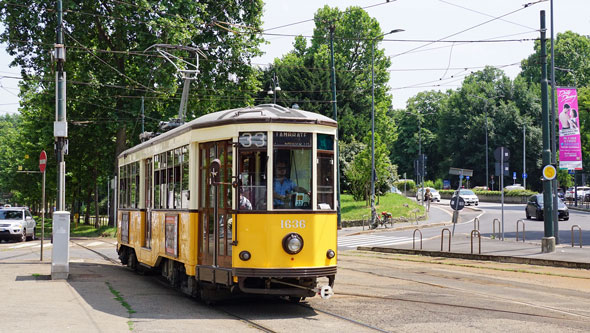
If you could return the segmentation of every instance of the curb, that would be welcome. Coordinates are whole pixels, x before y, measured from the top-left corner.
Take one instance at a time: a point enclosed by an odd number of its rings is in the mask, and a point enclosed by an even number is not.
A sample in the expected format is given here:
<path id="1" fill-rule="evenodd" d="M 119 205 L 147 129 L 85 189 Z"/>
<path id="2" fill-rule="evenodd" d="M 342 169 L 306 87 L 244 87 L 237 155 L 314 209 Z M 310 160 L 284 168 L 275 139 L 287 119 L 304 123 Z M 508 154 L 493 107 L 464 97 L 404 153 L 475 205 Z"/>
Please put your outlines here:
<path id="1" fill-rule="evenodd" d="M 523 264 L 569 268 L 590 269 L 590 263 L 564 261 L 560 260 L 515 257 L 511 256 L 492 255 L 488 255 L 464 253 L 434 251 L 403 249 L 376 247 L 357 247 L 357 250 L 364 251 L 386 253 L 392 253 L 412 255 L 418 255 L 436 257 L 442 257 L 462 259 L 473 260 L 493 261 L 497 262 Z"/>
<path id="2" fill-rule="evenodd" d="M 381 232 L 385 232 L 390 231 L 388 232 L 397 231 L 402 231 L 412 229 L 410 230 L 417 229 L 423 229 L 432 227 L 445 226 L 452 225 L 453 223 L 449 221 L 450 222 L 443 222 L 430 224 L 414 225 L 399 227 L 379 229 L 374 229 L 364 230 L 344 235 L 347 236 L 351 236 L 369 233 Z"/>

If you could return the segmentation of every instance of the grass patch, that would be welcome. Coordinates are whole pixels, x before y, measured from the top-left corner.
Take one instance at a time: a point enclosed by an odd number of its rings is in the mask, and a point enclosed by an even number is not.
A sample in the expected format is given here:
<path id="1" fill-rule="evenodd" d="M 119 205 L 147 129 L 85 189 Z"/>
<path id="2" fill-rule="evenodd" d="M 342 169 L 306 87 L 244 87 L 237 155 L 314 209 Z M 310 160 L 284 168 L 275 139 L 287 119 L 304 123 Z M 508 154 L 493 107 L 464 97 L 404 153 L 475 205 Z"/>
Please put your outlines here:
<path id="1" fill-rule="evenodd" d="M 94 225 L 88 224 L 78 224 L 77 227 L 73 221 L 70 225 L 70 237 L 108 237 L 113 238 L 116 234 L 116 227 L 102 226 L 97 229 Z M 47 239 L 51 237 L 52 233 L 52 219 L 45 217 L 45 238 Z M 36 237 L 41 237 L 41 233 L 42 225 L 41 218 L 35 216 L 36 224 Z"/>
<path id="2" fill-rule="evenodd" d="M 130 319 L 132 314 L 136 313 L 136 311 L 132 309 L 130 305 L 125 301 L 120 292 L 113 288 L 111 284 L 107 281 L 105 283 L 109 289 L 111 293 L 115 296 L 114 299 L 117 300 L 127 311 L 129 319 Z M 134 327 L 134 324 L 132 320 L 128 320 L 127 323 L 130 331 L 133 331 Z"/>
<path id="3" fill-rule="evenodd" d="M 393 218 L 405 217 L 409 218 L 413 218 L 412 210 L 419 209 L 418 216 L 425 214 L 424 207 L 423 207 L 412 200 L 399 194 L 391 193 L 387 193 L 386 195 L 379 197 L 378 203 L 376 200 L 376 207 L 377 215 L 384 211 L 391 213 Z M 355 201 L 352 195 L 342 194 L 341 197 L 341 207 L 342 219 L 346 221 L 368 219 L 371 213 L 370 205 L 367 205 L 365 201 Z"/>
<path id="4" fill-rule="evenodd" d="M 40 277 L 41 275 L 42 274 L 34 273 L 31 275 L 34 277 Z"/>

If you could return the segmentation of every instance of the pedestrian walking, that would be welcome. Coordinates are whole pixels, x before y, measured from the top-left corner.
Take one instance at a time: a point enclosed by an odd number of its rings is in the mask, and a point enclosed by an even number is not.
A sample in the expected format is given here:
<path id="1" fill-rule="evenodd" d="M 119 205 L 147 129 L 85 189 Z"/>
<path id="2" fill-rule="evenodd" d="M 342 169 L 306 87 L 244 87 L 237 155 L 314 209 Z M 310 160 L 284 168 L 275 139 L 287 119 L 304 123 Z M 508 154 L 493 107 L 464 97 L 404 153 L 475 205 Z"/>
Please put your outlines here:
<path id="1" fill-rule="evenodd" d="M 429 212 L 431 200 L 432 200 L 432 192 L 431 194 L 429 187 L 428 189 L 427 187 L 424 195 L 424 199 L 426 202 L 426 211 Z"/>

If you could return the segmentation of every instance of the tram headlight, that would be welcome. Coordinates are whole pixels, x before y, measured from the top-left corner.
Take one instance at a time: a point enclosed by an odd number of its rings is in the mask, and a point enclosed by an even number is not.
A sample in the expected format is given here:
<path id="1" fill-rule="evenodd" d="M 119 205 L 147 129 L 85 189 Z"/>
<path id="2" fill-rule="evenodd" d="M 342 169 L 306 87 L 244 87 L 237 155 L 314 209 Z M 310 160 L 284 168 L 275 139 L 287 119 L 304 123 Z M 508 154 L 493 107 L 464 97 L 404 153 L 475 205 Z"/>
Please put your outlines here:
<path id="1" fill-rule="evenodd" d="M 335 251 L 334 251 L 331 249 L 329 249 L 326 254 L 327 258 L 330 259 L 334 258 L 335 256 Z"/>
<path id="2" fill-rule="evenodd" d="M 283 248 L 288 254 L 296 254 L 300 252 L 303 247 L 304 243 L 302 238 L 299 234 L 295 233 L 290 233 L 284 237 L 282 242 Z"/>
<path id="3" fill-rule="evenodd" d="M 251 257 L 251 254 L 247 251 L 241 251 L 239 254 L 239 258 L 244 261 L 248 261 Z"/>

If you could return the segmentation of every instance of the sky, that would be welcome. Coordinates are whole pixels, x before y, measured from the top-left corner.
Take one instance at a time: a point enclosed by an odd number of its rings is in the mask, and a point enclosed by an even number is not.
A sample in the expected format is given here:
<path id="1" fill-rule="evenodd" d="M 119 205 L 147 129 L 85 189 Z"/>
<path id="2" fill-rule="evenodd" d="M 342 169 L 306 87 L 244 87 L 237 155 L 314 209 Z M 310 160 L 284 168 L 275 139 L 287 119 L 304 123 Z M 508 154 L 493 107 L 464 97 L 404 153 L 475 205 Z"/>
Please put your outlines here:
<path id="1" fill-rule="evenodd" d="M 383 32 L 401 28 L 405 31 L 386 36 L 379 45 L 391 59 L 389 86 L 394 108 L 404 108 L 408 99 L 421 91 L 457 89 L 465 76 L 488 65 L 500 68 L 512 79 L 520 72 L 520 62 L 533 52 L 533 39 L 540 37 L 540 10 L 546 10 L 547 37 L 551 37 L 550 12 L 550 1 L 492 0 L 336 0 L 273 0 L 265 2 L 262 27 L 270 33 L 308 36 L 312 34 L 314 26 L 312 19 L 317 10 L 326 5 L 344 10 L 351 6 L 363 7 L 371 17 L 377 18 Z M 569 30 L 584 35 L 590 35 L 590 0 L 554 0 L 554 35 Z M 19 75 L 19 68 L 8 68 L 12 58 L 5 53 L 6 45 L 0 45 L 0 115 L 18 112 L 18 81 L 4 76 Z M 268 43 L 262 46 L 264 56 L 253 59 L 254 65 L 265 66 L 292 50 L 293 37 L 274 36 L 266 35 Z M 465 42 L 465 41 L 495 40 L 495 42 Z"/>

